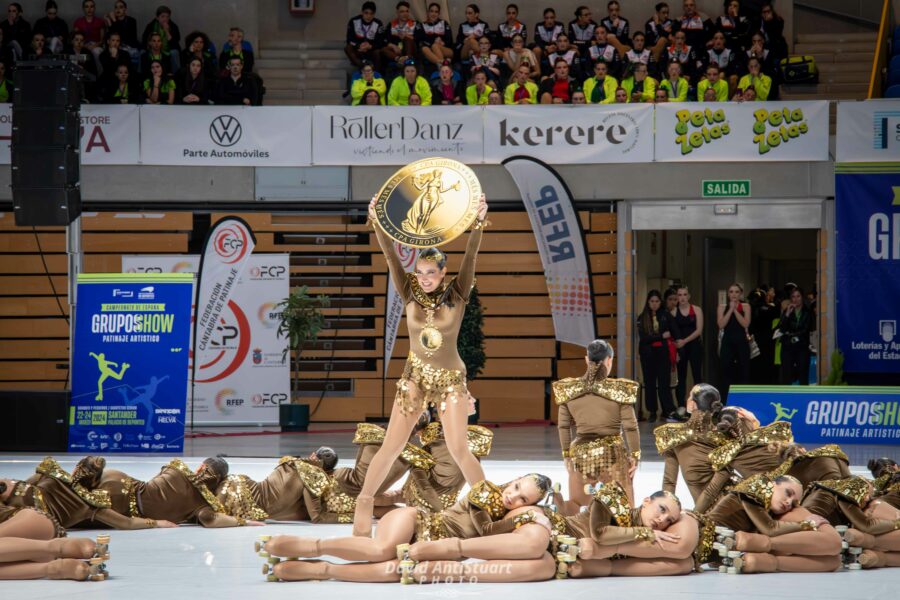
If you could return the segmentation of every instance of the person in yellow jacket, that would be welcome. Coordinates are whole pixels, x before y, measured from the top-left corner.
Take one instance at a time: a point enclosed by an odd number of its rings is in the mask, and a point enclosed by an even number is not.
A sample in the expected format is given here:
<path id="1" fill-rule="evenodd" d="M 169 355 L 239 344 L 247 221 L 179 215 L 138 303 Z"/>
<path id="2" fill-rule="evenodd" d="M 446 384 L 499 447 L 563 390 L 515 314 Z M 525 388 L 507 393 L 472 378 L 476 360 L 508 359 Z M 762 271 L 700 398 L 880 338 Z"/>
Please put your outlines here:
<path id="1" fill-rule="evenodd" d="M 707 89 L 712 88 L 715 92 L 715 102 L 727 102 L 729 99 L 728 90 L 728 83 L 721 79 L 720 68 L 714 63 L 710 63 L 706 69 L 706 77 L 698 82 L 697 91 L 698 100 L 702 101 L 705 97 Z"/>
<path id="2" fill-rule="evenodd" d="M 387 94 L 387 86 L 385 80 L 380 77 L 375 77 L 374 66 L 366 61 L 361 69 L 361 77 L 352 82 L 351 89 L 351 105 L 359 105 L 367 90 L 372 89 L 378 92 L 382 105 Z"/>
<path id="3" fill-rule="evenodd" d="M 487 85 L 487 76 L 484 70 L 478 68 L 475 72 L 472 79 L 473 83 L 466 88 L 466 104 L 471 105 L 484 105 L 488 104 L 489 94 L 494 90 L 491 86 Z"/>
<path id="4" fill-rule="evenodd" d="M 538 97 L 538 86 L 529 79 L 530 73 L 530 66 L 522 63 L 513 75 L 512 81 L 506 86 L 504 104 L 536 104 Z"/>
<path id="5" fill-rule="evenodd" d="M 620 86 L 627 92 L 628 102 L 654 102 L 655 98 L 655 92 L 658 84 L 654 78 L 648 76 L 648 69 L 646 64 L 642 63 L 633 63 L 631 67 L 632 74 L 621 81 Z"/>
<path id="6" fill-rule="evenodd" d="M 748 60 L 748 67 L 749 73 L 743 76 L 738 83 L 738 89 L 745 90 L 752 88 L 756 94 L 756 100 L 761 101 L 766 101 L 769 97 L 772 86 L 772 78 L 761 72 L 761 64 L 758 58 L 753 57 Z"/>
<path id="7" fill-rule="evenodd" d="M 397 106 L 405 106 L 409 105 L 409 96 L 414 91 L 421 99 L 421 105 L 431 105 L 432 101 L 432 96 L 430 87 L 427 81 L 422 77 L 418 75 L 417 69 L 414 61 L 408 59 L 404 64 L 404 68 L 403 75 L 394 79 L 388 93 L 388 105 Z"/>
<path id="8" fill-rule="evenodd" d="M 615 93 L 619 85 L 616 79 L 608 74 L 608 67 L 606 63 L 602 61 L 598 61 L 594 67 L 595 76 L 584 81 L 583 89 L 586 99 L 589 104 L 611 104 L 615 102 Z"/>
<path id="9" fill-rule="evenodd" d="M 662 80 L 659 85 L 659 89 L 666 91 L 668 98 L 668 102 L 686 102 L 689 88 L 689 84 L 687 80 L 681 76 L 682 72 L 680 63 L 676 62 L 671 62 L 667 68 L 667 78 Z"/>

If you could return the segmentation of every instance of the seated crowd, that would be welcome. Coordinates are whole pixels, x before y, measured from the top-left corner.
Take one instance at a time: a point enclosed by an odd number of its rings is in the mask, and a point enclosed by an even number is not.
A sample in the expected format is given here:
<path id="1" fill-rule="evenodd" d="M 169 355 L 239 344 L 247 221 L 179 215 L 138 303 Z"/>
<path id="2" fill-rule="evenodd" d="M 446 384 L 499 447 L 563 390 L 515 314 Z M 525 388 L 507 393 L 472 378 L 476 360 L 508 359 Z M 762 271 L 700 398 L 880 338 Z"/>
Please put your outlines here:
<path id="1" fill-rule="evenodd" d="M 159 6 L 152 21 L 147 24 L 139 37 L 137 21 L 127 14 L 126 0 L 114 0 L 111 11 L 105 17 L 97 16 L 95 0 L 83 0 L 82 16 L 74 20 L 71 28 L 58 14 L 57 1 L 47 0 L 45 7 L 45 16 L 37 20 L 32 27 L 24 17 L 21 5 L 17 2 L 9 3 L 7 19 L 0 22 L 0 102 L 9 102 L 13 86 L 9 81 L 18 61 L 73 57 L 83 68 L 84 101 L 90 103 L 129 104 L 188 104 L 260 105 L 264 91 L 262 81 L 254 71 L 253 46 L 244 39 L 244 31 L 239 27 L 232 27 L 219 53 L 208 35 L 200 31 L 193 31 L 183 38 L 168 6 Z"/>
<path id="2" fill-rule="evenodd" d="M 350 89 L 351 103 L 378 105 L 587 103 L 764 101 L 778 97 L 778 64 L 789 53 L 783 33 L 784 22 L 769 2 L 749 2 L 743 7 L 740 0 L 725 0 L 722 15 L 713 18 L 697 11 L 695 0 L 683 0 L 683 15 L 671 17 L 669 4 L 660 2 L 641 30 L 620 14 L 620 2 L 609 0 L 606 17 L 596 23 L 588 6 L 579 6 L 568 25 L 558 20 L 554 8 L 546 8 L 529 41 L 528 27 L 518 20 L 518 5 L 506 6 L 506 20 L 493 28 L 481 19 L 478 5 L 466 5 L 464 21 L 457 26 L 455 39 L 449 23 L 442 18 L 440 4 L 431 2 L 424 23 L 411 18 L 409 2 L 398 1 L 394 18 L 385 24 L 375 17 L 377 7 L 373 1 L 363 2 L 361 13 L 348 22 L 345 52 L 358 71 L 354 73 Z"/>

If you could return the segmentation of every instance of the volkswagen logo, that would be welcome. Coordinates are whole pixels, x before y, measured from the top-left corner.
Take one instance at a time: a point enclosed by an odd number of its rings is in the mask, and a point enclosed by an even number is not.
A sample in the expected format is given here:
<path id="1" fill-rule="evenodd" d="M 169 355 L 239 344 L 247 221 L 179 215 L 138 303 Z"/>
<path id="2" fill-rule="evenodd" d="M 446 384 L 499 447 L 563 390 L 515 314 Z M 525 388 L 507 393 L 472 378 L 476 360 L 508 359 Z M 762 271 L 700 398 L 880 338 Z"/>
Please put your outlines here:
<path id="1" fill-rule="evenodd" d="M 242 127 L 238 119 L 230 115 L 220 115 L 213 120 L 210 125 L 209 131 L 211 139 L 214 143 L 222 147 L 229 147 L 234 145 L 240 140 L 242 133 Z"/>

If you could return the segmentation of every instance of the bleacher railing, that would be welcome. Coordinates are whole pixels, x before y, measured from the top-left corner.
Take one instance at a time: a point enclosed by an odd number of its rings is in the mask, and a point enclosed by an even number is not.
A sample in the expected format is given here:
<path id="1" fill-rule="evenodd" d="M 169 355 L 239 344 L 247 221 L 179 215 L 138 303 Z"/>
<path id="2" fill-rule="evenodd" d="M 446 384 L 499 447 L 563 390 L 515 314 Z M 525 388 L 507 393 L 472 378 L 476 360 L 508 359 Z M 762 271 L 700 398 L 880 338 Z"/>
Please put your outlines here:
<path id="1" fill-rule="evenodd" d="M 889 46 L 894 27 L 894 20 L 892 0 L 883 0 L 883 6 L 873 62 L 867 98 L 882 98 L 884 90 L 885 76 L 890 58 L 890 50 Z"/>

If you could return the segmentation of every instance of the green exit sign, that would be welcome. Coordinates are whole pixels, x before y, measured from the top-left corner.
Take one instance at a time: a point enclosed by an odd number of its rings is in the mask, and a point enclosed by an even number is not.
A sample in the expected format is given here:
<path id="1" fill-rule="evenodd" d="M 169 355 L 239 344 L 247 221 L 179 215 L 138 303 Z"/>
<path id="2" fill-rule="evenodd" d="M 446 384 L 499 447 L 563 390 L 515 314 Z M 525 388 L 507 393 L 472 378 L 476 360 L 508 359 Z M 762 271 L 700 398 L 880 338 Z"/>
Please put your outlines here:
<path id="1" fill-rule="evenodd" d="M 751 184 L 750 180 L 702 180 L 702 198 L 731 198 L 740 197 L 749 198 L 751 195 Z"/>

